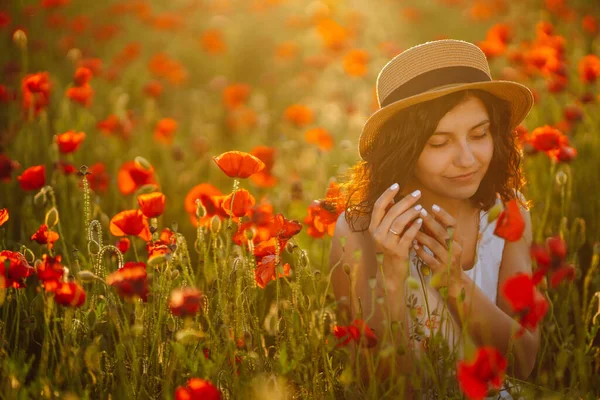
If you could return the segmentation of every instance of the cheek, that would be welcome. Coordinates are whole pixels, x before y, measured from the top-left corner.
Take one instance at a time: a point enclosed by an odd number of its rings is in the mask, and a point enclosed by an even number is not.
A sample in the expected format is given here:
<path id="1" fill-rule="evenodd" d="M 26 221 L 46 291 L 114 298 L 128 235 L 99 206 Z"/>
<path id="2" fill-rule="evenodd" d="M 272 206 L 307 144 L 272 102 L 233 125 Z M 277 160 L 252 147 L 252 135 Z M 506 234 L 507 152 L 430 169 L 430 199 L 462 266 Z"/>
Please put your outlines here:
<path id="1" fill-rule="evenodd" d="M 415 173 L 421 180 L 430 180 L 436 176 L 443 175 L 445 168 L 450 159 L 446 153 L 442 151 L 431 152 L 424 150 L 421 154 L 417 162 Z"/>

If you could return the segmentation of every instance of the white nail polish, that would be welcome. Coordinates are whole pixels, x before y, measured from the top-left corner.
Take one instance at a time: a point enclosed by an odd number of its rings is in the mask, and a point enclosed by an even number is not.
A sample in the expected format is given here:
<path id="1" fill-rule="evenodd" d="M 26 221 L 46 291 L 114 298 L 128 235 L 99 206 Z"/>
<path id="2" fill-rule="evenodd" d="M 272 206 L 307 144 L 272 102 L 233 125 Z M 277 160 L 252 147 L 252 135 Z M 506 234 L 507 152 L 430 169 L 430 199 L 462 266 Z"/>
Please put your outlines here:
<path id="1" fill-rule="evenodd" d="M 433 203 L 432 208 L 433 210 L 437 212 L 441 211 L 440 210 L 440 207 L 438 205 L 434 204 Z"/>
<path id="2" fill-rule="evenodd" d="M 410 196 L 416 197 L 420 195 L 421 191 L 420 190 L 416 190 L 410 194 L 412 195 Z"/>
<path id="3" fill-rule="evenodd" d="M 418 218 L 416 221 L 417 224 L 421 224 L 423 222 L 422 218 Z"/>
<path id="4" fill-rule="evenodd" d="M 422 205 L 419 204 L 417 205 L 413 208 L 417 211 L 421 210 L 422 209 Z"/>
<path id="5" fill-rule="evenodd" d="M 424 217 L 426 217 L 428 214 L 426 210 L 425 209 L 421 209 L 421 215 Z"/>
<path id="6" fill-rule="evenodd" d="M 390 188 L 390 190 L 394 190 L 398 189 L 399 186 L 398 183 L 394 183 Z"/>

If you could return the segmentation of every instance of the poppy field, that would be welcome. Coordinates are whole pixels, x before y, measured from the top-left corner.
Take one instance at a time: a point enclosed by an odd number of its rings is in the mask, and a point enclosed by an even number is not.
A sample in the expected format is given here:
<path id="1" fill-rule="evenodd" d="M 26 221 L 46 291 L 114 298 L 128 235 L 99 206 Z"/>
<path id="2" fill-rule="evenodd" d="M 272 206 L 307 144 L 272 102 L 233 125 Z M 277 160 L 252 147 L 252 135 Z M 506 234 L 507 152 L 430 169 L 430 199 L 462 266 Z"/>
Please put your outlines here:
<path id="1" fill-rule="evenodd" d="M 409 392 L 416 398 L 483 399 L 507 385 L 514 398 L 591 399 L 600 398 L 600 29 L 600 8 L 589 0 L 433 0 L 429 1 L 257 0 L 139 0 L 88 2 L 72 0 L 25 0 L 0 3 L 0 269 L 0 399 L 260 399 L 405 398 Z M 406 349 L 388 345 L 369 328 L 369 316 L 345 320 L 333 295 L 328 257 L 335 226 L 345 204 L 343 176 L 358 159 L 358 138 L 365 120 L 379 108 L 374 87 L 378 71 L 395 55 L 412 45 L 443 38 L 463 39 L 478 45 L 488 57 L 493 77 L 521 82 L 533 91 L 536 105 L 514 133 L 522 150 L 522 166 L 527 182 L 523 194 L 531 205 L 533 274 L 516 274 L 498 292 L 512 305 L 522 329 L 541 327 L 541 342 L 533 370 L 527 378 L 514 376 L 514 356 L 490 347 L 470 348 L 464 360 L 449 353 L 436 329 L 439 321 L 428 319 L 414 334 L 427 337 L 420 371 L 405 377 L 394 371 L 387 381 L 376 380 L 374 365 L 401 356 Z M 489 218 L 497 221 L 496 236 L 519 241 L 524 223 L 515 200 L 495 206 Z M 352 265 L 336 265 L 352 280 Z"/>

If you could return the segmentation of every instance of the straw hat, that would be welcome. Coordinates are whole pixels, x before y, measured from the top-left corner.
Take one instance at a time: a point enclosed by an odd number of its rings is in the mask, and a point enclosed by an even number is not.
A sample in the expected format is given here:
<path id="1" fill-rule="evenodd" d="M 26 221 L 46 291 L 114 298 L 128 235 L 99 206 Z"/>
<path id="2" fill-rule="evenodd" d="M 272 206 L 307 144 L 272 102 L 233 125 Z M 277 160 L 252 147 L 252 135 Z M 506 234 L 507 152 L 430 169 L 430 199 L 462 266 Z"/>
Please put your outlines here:
<path id="1" fill-rule="evenodd" d="M 526 86 L 512 81 L 492 80 L 488 63 L 485 55 L 478 46 L 465 41 L 448 39 L 424 43 L 408 49 L 397 55 L 384 66 L 377 77 L 376 87 L 379 110 L 372 114 L 364 125 L 359 140 L 359 154 L 363 160 L 368 155 L 382 125 L 398 111 L 418 103 L 438 98 L 451 93 L 467 89 L 477 89 L 484 90 L 498 97 L 509 101 L 511 108 L 510 130 L 514 130 L 528 114 L 533 104 L 533 95 Z"/>

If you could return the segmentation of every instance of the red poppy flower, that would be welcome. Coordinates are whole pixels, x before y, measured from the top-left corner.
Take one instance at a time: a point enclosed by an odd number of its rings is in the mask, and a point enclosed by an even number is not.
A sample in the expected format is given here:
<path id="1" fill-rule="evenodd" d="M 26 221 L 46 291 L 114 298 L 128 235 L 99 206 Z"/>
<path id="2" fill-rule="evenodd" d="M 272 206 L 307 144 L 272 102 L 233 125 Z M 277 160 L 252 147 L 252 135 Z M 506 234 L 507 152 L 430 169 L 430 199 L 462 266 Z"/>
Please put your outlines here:
<path id="1" fill-rule="evenodd" d="M 60 262 L 61 262 L 62 256 L 58 255 L 56 257 L 52 257 L 45 253 L 42 257 L 42 262 L 36 265 L 37 278 L 44 283 L 44 288 L 47 291 L 55 291 L 58 286 L 59 281 L 61 280 L 65 272 L 65 269 Z"/>
<path id="2" fill-rule="evenodd" d="M 470 400 L 479 400 L 485 398 L 490 388 L 501 389 L 507 363 L 502 353 L 495 348 L 491 347 L 480 347 L 477 351 L 475 360 L 469 363 L 464 361 L 457 362 L 457 376 L 461 389 Z"/>
<path id="3" fill-rule="evenodd" d="M 93 75 L 92 71 L 88 68 L 84 67 L 78 67 L 74 75 L 74 82 L 76 86 L 83 86 L 88 83 L 91 79 Z"/>
<path id="4" fill-rule="evenodd" d="M 94 192 L 99 193 L 104 193 L 108 190 L 109 176 L 106 170 L 106 166 L 103 162 L 98 162 L 91 166 L 88 170 L 89 173 L 86 177 L 88 181 L 90 187 Z"/>
<path id="5" fill-rule="evenodd" d="M 352 339 L 358 344 L 363 336 L 364 340 L 363 345 L 366 347 L 371 348 L 377 345 L 378 339 L 372 329 L 361 319 L 357 319 L 347 326 L 343 326 L 335 325 L 333 329 L 334 335 L 340 340 L 336 346 L 341 347 L 348 345 Z"/>
<path id="6" fill-rule="evenodd" d="M 577 155 L 577 151 L 574 147 L 568 146 L 561 146 L 559 149 L 548 151 L 547 154 L 549 157 L 557 162 L 563 162 L 568 163 L 575 159 Z"/>
<path id="7" fill-rule="evenodd" d="M 142 262 L 127 262 L 123 267 L 110 274 L 106 279 L 107 284 L 114 287 L 120 297 L 130 301 L 137 297 L 141 298 L 144 302 L 147 301 L 148 288 L 146 264 Z"/>
<path id="8" fill-rule="evenodd" d="M 578 68 L 580 78 L 582 82 L 587 84 L 595 82 L 600 76 L 600 58 L 595 55 L 591 54 L 585 56 L 579 61 Z"/>
<path id="9" fill-rule="evenodd" d="M 265 168 L 258 172 L 250 176 L 250 180 L 255 184 L 260 187 L 267 188 L 272 187 L 278 183 L 278 179 L 270 173 L 273 167 L 276 150 L 274 147 L 264 146 L 255 146 L 251 152 L 251 154 L 261 160 L 265 164 Z"/>
<path id="10" fill-rule="evenodd" d="M 129 249 L 131 245 L 131 243 L 129 239 L 125 237 L 121 237 L 116 243 L 115 246 L 118 248 L 121 253 L 125 254 Z"/>
<path id="11" fill-rule="evenodd" d="M 56 163 L 56 167 L 62 174 L 67 175 L 72 175 L 78 172 L 77 168 L 71 163 L 61 160 L 60 160 Z"/>
<path id="12" fill-rule="evenodd" d="M 171 253 L 171 248 L 169 247 L 169 243 L 161 240 L 151 241 L 146 244 L 146 248 L 148 253 L 148 259 L 147 261 L 149 265 L 153 265 L 161 262 L 167 260 Z"/>
<path id="13" fill-rule="evenodd" d="M 117 175 L 117 185 L 120 192 L 124 195 L 128 195 L 134 192 L 142 186 L 148 184 L 156 184 L 156 181 L 154 173 L 154 169 L 151 165 L 148 169 L 133 161 L 127 161 L 120 168 Z"/>
<path id="14" fill-rule="evenodd" d="M 165 228 L 161 231 L 160 236 L 160 240 L 161 240 L 168 244 L 175 244 L 176 242 L 176 233 L 172 230 L 168 228 Z"/>
<path id="15" fill-rule="evenodd" d="M 25 258 L 21 253 L 4 250 L 0 252 L 0 270 L 0 271 L 7 281 L 7 286 L 17 288 L 25 287 L 24 280 L 28 277 L 33 274 L 35 270 L 27 262 Z M 7 260 L 8 262 L 8 268 L 5 268 Z"/>
<path id="16" fill-rule="evenodd" d="M 564 145 L 568 145 L 568 137 L 562 134 L 559 130 L 547 125 L 534 129 L 529 138 L 529 142 L 533 145 L 536 150 L 541 151 L 548 151 L 558 149 Z"/>
<path id="17" fill-rule="evenodd" d="M 36 165 L 28 168 L 17 178 L 19 182 L 22 189 L 27 191 L 32 190 L 39 190 L 45 185 L 46 181 L 46 174 L 45 165 Z"/>
<path id="18" fill-rule="evenodd" d="M 223 198 L 222 207 L 230 216 L 239 217 L 245 216 L 254 205 L 255 203 L 255 199 L 247 190 L 243 189 L 238 189 L 235 193 L 231 193 Z"/>
<path id="19" fill-rule="evenodd" d="M 98 76 L 101 75 L 103 67 L 103 63 L 102 59 L 98 58 L 87 58 L 80 60 L 78 63 L 78 67 L 83 67 L 87 68 L 91 70 L 94 76 Z"/>
<path id="20" fill-rule="evenodd" d="M 569 265 L 564 264 L 567 253 L 567 242 L 559 236 L 554 236 L 547 239 L 545 246 L 533 243 L 530 248 L 530 254 L 532 259 L 536 261 L 536 268 L 532 277 L 533 283 L 537 285 L 551 268 L 553 272 L 551 282 L 553 277 L 555 285 L 550 286 L 555 287 L 565 278 L 574 279 L 574 269 Z"/>
<path id="21" fill-rule="evenodd" d="M 576 271 L 572 265 L 563 265 L 554 271 L 550 279 L 550 287 L 555 288 L 560 285 L 563 280 L 567 279 L 571 281 L 574 280 Z"/>
<path id="22" fill-rule="evenodd" d="M 66 96 L 72 101 L 80 104 L 85 107 L 89 107 L 91 105 L 94 92 L 90 84 L 83 84 L 85 85 L 71 87 L 66 90 Z"/>
<path id="23" fill-rule="evenodd" d="M 173 289 L 170 296 L 169 307 L 174 316 L 193 316 L 199 312 L 201 305 L 201 292 L 197 289 L 190 287 Z"/>
<path id="24" fill-rule="evenodd" d="M 267 255 L 257 260 L 257 264 L 255 270 L 255 278 L 256 282 L 259 287 L 264 289 L 267 284 L 278 277 L 289 276 L 290 274 L 290 266 L 287 262 L 283 266 L 283 273 L 280 273 L 276 278 L 276 264 L 275 264 L 277 255 Z"/>
<path id="25" fill-rule="evenodd" d="M 6 154 L 0 154 L 0 181 L 5 183 L 10 182 L 12 178 L 11 176 L 13 171 L 19 168 L 19 163 L 15 161 L 10 159 Z"/>
<path id="26" fill-rule="evenodd" d="M 196 400 L 200 399 L 205 400 L 220 400 L 220 392 L 212 383 L 206 380 L 198 378 L 190 378 L 185 386 L 180 386 L 176 388 L 175 395 L 175 400 Z"/>
<path id="27" fill-rule="evenodd" d="M 159 81 L 155 80 L 149 82 L 144 86 L 143 91 L 144 94 L 150 97 L 157 99 L 159 98 L 163 91 L 163 86 Z"/>
<path id="28" fill-rule="evenodd" d="M 21 84 L 22 94 L 22 107 L 27 114 L 31 108 L 36 115 L 48 106 L 50 101 L 50 96 L 51 86 L 48 72 L 40 72 L 38 73 L 26 75 L 22 80 Z"/>
<path id="29" fill-rule="evenodd" d="M 78 307 L 82 306 L 85 302 L 86 298 L 86 294 L 84 290 L 80 285 L 75 282 L 61 282 L 56 289 L 54 298 L 57 303 L 66 306 L 74 307 Z"/>
<path id="30" fill-rule="evenodd" d="M 38 230 L 31 236 L 31 240 L 36 242 L 40 244 L 46 244 L 48 247 L 48 249 L 52 249 L 53 243 L 59 239 L 59 234 L 53 231 L 48 230 L 47 224 L 42 224 Z"/>
<path id="31" fill-rule="evenodd" d="M 199 223 L 202 226 L 207 225 L 214 215 L 218 215 L 221 218 L 225 218 L 229 215 L 223 210 L 222 205 L 223 198 L 221 191 L 213 185 L 208 183 L 204 183 L 195 186 L 189 191 L 184 200 L 184 206 L 195 226 Z M 196 200 L 199 200 L 206 211 L 206 215 L 199 220 L 196 216 Z"/>
<path id="32" fill-rule="evenodd" d="M 213 156 L 213 160 L 226 175 L 233 178 L 246 178 L 257 172 L 261 171 L 266 165 L 258 158 L 248 153 L 237 151 L 230 151 L 221 154 L 218 156 Z"/>
<path id="33" fill-rule="evenodd" d="M 548 302 L 544 296 L 537 290 L 531 277 L 527 274 L 523 273 L 519 273 L 505 281 L 502 287 L 502 292 L 514 311 L 519 314 L 519 321 L 521 325 L 521 330 L 517 332 L 516 337 L 521 336 L 526 328 L 530 328 L 534 329 L 543 318 L 548 310 L 549 306 Z"/>
<path id="34" fill-rule="evenodd" d="M 293 124 L 298 127 L 304 127 L 310 124 L 314 121 L 314 117 L 313 112 L 309 107 L 299 104 L 295 104 L 290 106 L 285 109 L 284 114 L 284 118 Z"/>
<path id="35" fill-rule="evenodd" d="M 4 208 L 5 209 L 0 209 L 0 226 L 2 226 L 9 218 L 9 214 L 8 209 Z"/>
<path id="36" fill-rule="evenodd" d="M 158 142 L 166 144 L 171 144 L 173 140 L 173 136 L 178 128 L 178 124 L 177 121 L 171 118 L 163 118 L 158 121 L 155 127 L 154 132 L 154 139 Z"/>
<path id="37" fill-rule="evenodd" d="M 525 228 L 525 223 L 516 199 L 511 199 L 506 204 L 504 209 L 500 214 L 497 220 L 496 227 L 494 231 L 494 234 L 510 242 L 518 241 L 521 237 Z"/>
<path id="38" fill-rule="evenodd" d="M 105 135 L 109 136 L 114 134 L 118 134 L 124 139 L 128 139 L 130 136 L 133 129 L 133 124 L 132 113 L 128 112 L 127 118 L 122 120 L 114 114 L 110 114 L 107 118 L 97 123 L 96 127 Z"/>
<path id="39" fill-rule="evenodd" d="M 56 136 L 56 141 L 58 145 L 60 152 L 64 154 L 71 153 L 77 150 L 87 135 L 83 132 L 78 132 L 71 130 L 64 133 L 60 134 Z"/>
<path id="40" fill-rule="evenodd" d="M 149 226 L 147 220 L 140 210 L 126 210 L 117 214 L 111 219 L 109 227 L 111 233 L 115 236 L 123 236 L 127 235 L 138 236 L 146 241 L 151 241 L 151 234 L 149 230 Z"/>
<path id="41" fill-rule="evenodd" d="M 166 197 L 163 193 L 159 192 L 151 192 L 153 193 L 142 194 L 137 197 L 138 203 L 143 214 L 148 218 L 152 218 L 160 216 L 164 210 Z"/>

